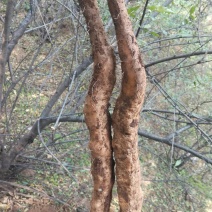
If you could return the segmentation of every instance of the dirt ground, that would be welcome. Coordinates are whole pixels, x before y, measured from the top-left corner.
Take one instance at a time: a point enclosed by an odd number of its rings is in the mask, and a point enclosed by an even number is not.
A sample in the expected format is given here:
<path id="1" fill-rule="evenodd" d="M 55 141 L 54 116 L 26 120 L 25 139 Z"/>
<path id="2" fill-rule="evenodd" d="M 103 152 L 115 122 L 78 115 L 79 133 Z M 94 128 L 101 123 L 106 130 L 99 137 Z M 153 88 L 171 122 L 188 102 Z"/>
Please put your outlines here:
<path id="1" fill-rule="evenodd" d="M 14 194 L 5 193 L 5 196 L 2 196 L 0 200 L 0 212 L 57 212 L 61 211 L 62 212 L 74 211 L 76 210 L 72 210 L 67 206 L 62 206 L 46 198 L 44 198 L 40 197 L 40 199 L 36 199 L 32 196 L 28 195 L 22 196 L 18 196 L 19 194 Z M 1 194 L 2 194 L 3 190 L 0 190 Z"/>
<path id="2" fill-rule="evenodd" d="M 33 192 L 33 187 L 30 187 L 18 184 L 16 181 L 0 181 L 0 212 L 70 212 L 88 212 L 89 204 L 89 200 L 85 198 L 71 198 L 67 204 L 63 203 L 58 203 L 57 198 L 45 196 L 46 192 L 41 189 L 37 192 Z M 35 171 L 29 169 L 25 169 L 21 174 L 26 177 L 31 178 L 35 177 Z M 73 201 L 78 203 L 76 205 L 85 205 L 81 208 L 73 208 Z"/>
<path id="3" fill-rule="evenodd" d="M 68 206 L 60 204 L 60 205 L 48 199 L 32 199 L 20 198 L 20 199 L 16 197 L 17 198 L 1 198 L 0 203 L 0 212 L 88 212 L 88 209 L 79 207 L 80 208 L 72 208 Z"/>

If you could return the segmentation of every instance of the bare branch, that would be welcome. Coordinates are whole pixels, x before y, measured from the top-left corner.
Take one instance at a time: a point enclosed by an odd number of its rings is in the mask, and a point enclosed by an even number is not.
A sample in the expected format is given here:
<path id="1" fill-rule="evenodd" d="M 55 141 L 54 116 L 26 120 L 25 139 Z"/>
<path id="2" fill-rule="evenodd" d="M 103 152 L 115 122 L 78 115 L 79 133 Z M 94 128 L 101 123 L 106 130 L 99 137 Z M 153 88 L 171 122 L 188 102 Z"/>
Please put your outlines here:
<path id="1" fill-rule="evenodd" d="M 7 60 L 7 54 L 9 41 L 10 29 L 11 24 L 12 20 L 13 12 L 14 12 L 15 2 L 14 0 L 8 0 L 7 5 L 6 14 L 5 18 L 4 27 L 2 43 L 2 48 L 0 54 L 0 110 L 1 112 L 2 108 L 1 102 L 3 97 L 3 89 L 5 74 L 5 67 Z"/>
<path id="2" fill-rule="evenodd" d="M 138 37 L 140 31 L 144 18 L 144 17 L 146 13 L 147 5 L 148 7 L 149 0 L 146 0 L 145 7 L 144 5 L 143 13 L 141 19 L 139 23 L 139 25 L 138 29 L 136 33 L 136 37 Z M 164 4 L 162 5 L 165 7 L 166 7 L 170 4 L 171 4 L 173 0 L 166 0 Z M 154 12 L 152 15 L 153 19 L 154 18 L 160 13 L 158 12 Z M 149 23 L 150 22 L 148 21 L 143 24 L 145 25 Z"/>
<path id="3" fill-rule="evenodd" d="M 139 27 L 138 28 L 135 36 L 138 37 L 139 33 L 141 29 L 142 24 L 144 19 L 144 17 L 146 13 L 147 8 L 149 1 L 150 0 L 146 0 L 142 15 L 141 19 L 139 23 Z"/>
<path id="4" fill-rule="evenodd" d="M 38 130 L 38 121 L 39 123 L 39 128 L 40 132 L 48 125 L 51 123 L 51 119 L 41 119 L 47 117 L 51 110 L 51 109 L 54 105 L 60 96 L 69 85 L 72 80 L 72 75 L 70 75 L 60 84 L 55 93 L 49 101 L 47 105 L 43 111 L 40 117 L 33 125 L 29 132 L 25 133 L 17 142 L 14 142 L 13 146 L 12 146 L 8 155 L 4 157 L 4 161 L 2 163 L 2 170 L 8 170 L 8 167 L 9 169 L 11 163 L 15 160 L 16 156 L 22 151 L 31 143 L 33 143 L 34 140 L 37 136 L 39 131 Z M 92 61 L 91 57 L 88 57 L 77 67 L 73 73 L 75 72 L 76 73 L 75 77 L 79 76 L 92 62 Z"/>
<path id="5" fill-rule="evenodd" d="M 18 42 L 19 40 L 23 35 L 24 34 L 27 27 L 31 21 L 33 16 L 35 12 L 35 10 L 36 9 L 32 8 L 31 9 L 26 16 L 19 25 L 17 30 L 13 33 L 12 39 L 9 41 L 7 53 L 6 59 L 7 61 L 10 56 L 14 48 Z M 32 3 L 31 5 L 34 7 L 34 6 Z"/>
<path id="6" fill-rule="evenodd" d="M 91 65 L 93 61 L 91 56 L 82 61 L 81 65 L 78 66 L 75 71 L 73 71 L 71 75 L 65 78 L 65 80 L 60 84 L 55 93 L 47 104 L 43 111 L 41 115 L 41 118 L 47 117 L 49 114 L 52 108 L 57 101 L 58 99 L 65 90 L 68 87 L 72 80 L 73 74 L 74 73 L 76 72 L 75 77 L 76 78 L 90 65 Z"/>
<path id="7" fill-rule="evenodd" d="M 144 131 L 139 130 L 138 133 L 139 135 L 155 141 L 166 144 L 170 146 L 173 146 L 180 149 L 185 151 L 199 158 L 212 165 L 212 159 L 208 158 L 192 149 L 191 149 L 188 147 L 182 145 L 178 143 L 173 143 L 171 139 L 170 141 L 169 135 L 168 138 L 162 138 L 158 136 L 148 133 Z"/>
<path id="8" fill-rule="evenodd" d="M 150 82 L 154 84 L 159 90 L 161 93 L 168 101 L 179 113 L 183 114 L 186 119 L 198 130 L 205 139 L 206 141 L 210 142 L 210 144 L 212 143 L 212 139 L 199 125 L 198 127 L 198 123 L 197 123 L 190 118 L 187 114 L 187 110 L 183 105 L 173 99 L 160 84 L 158 80 L 154 77 L 151 76 L 147 70 L 147 75 L 150 79 Z M 186 112 L 184 112 L 185 110 Z"/>
<path id="9" fill-rule="evenodd" d="M 146 68 L 153 66 L 157 64 L 173 60 L 183 58 L 188 58 L 194 56 L 203 55 L 212 54 L 212 51 L 198 51 L 200 52 L 187 53 L 189 54 L 176 55 L 169 57 L 165 58 L 155 61 L 152 62 L 145 65 Z"/>

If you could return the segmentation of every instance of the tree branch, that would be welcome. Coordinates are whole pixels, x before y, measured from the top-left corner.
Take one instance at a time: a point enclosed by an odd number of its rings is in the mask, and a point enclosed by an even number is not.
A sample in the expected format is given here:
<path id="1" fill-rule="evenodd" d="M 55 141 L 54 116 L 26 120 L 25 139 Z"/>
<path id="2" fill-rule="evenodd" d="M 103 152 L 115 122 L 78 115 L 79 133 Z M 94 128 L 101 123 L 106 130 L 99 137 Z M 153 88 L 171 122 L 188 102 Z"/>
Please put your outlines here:
<path id="1" fill-rule="evenodd" d="M 9 41 L 10 29 L 11 24 L 12 20 L 13 12 L 14 12 L 15 2 L 14 0 L 8 0 L 7 4 L 5 20 L 4 25 L 4 27 L 2 39 L 2 44 L 0 54 L 0 111 L 2 110 L 2 106 L 1 102 L 3 98 L 3 89 L 5 74 L 5 67 L 7 60 L 7 54 Z"/>
<path id="2" fill-rule="evenodd" d="M 146 0 L 142 15 L 141 20 L 140 20 L 138 29 L 135 36 L 138 37 L 139 33 L 141 29 L 142 24 L 144 19 L 144 17 L 146 13 L 147 8 L 149 1 L 150 0 Z"/>
<path id="3" fill-rule="evenodd" d="M 172 143 L 172 140 L 173 136 L 179 135 L 181 133 L 186 130 L 190 129 L 192 126 L 193 125 L 188 125 L 184 127 L 173 133 L 169 135 L 164 138 L 158 136 L 150 133 L 144 132 L 146 131 L 140 130 L 138 131 L 138 135 L 152 140 L 158 142 L 166 144 L 170 146 L 174 145 L 173 146 L 175 147 L 185 151 L 193 155 L 194 156 L 199 158 L 212 165 L 212 160 L 199 153 L 198 152 L 183 145 L 176 143 Z M 84 123 L 84 118 L 81 116 L 77 116 L 65 115 L 67 116 L 62 116 L 59 121 L 60 122 L 79 122 Z M 40 119 L 41 130 L 42 130 L 47 126 L 52 123 L 53 123 L 56 121 L 58 117 L 56 115 L 55 117 L 51 117 L 43 118 Z M 36 126 L 37 126 L 37 122 L 33 125 Z M 37 129 L 32 130 L 35 131 L 37 131 Z"/>
<path id="4" fill-rule="evenodd" d="M 50 119 L 49 120 L 46 118 L 50 112 L 52 107 L 53 107 L 56 102 L 65 89 L 68 87 L 70 82 L 71 82 L 72 78 L 73 77 L 69 76 L 62 82 L 64 83 L 60 84 L 55 93 L 49 101 L 43 111 L 40 117 L 33 125 L 29 132 L 25 133 L 18 141 L 13 144 L 8 154 L 4 157 L 4 161 L 2 161 L 2 170 L 8 170 L 11 164 L 15 159 L 18 154 L 22 151 L 31 143 L 33 143 L 34 139 L 37 137 L 38 133 L 38 121 L 40 128 L 40 132 L 54 120 Z M 92 58 L 88 57 L 77 67 L 73 73 L 75 72 L 76 73 L 76 77 L 80 75 L 92 62 Z"/>
<path id="5" fill-rule="evenodd" d="M 78 66 L 72 73 L 72 74 L 65 78 L 65 79 L 59 86 L 54 94 L 50 100 L 47 104 L 42 113 L 40 117 L 43 118 L 48 116 L 52 108 L 58 99 L 65 90 L 68 87 L 72 80 L 73 74 L 74 72 L 75 74 L 75 78 L 77 78 L 88 66 L 92 64 L 93 60 L 91 56 L 82 61 L 81 65 Z"/>
<path id="6" fill-rule="evenodd" d="M 189 54 L 176 55 L 169 57 L 165 58 L 155 61 L 152 62 L 145 65 L 145 68 L 147 68 L 155 65 L 161 63 L 173 60 L 182 58 L 186 58 L 194 56 L 208 54 L 212 54 L 212 51 L 198 51 L 200 52 L 187 53 Z"/>
<path id="7" fill-rule="evenodd" d="M 138 133 L 138 135 L 142 136 L 149 139 L 162 143 L 166 144 L 170 146 L 173 146 L 180 149 L 185 151 L 199 158 L 212 165 L 212 159 L 208 158 L 201 154 L 191 149 L 190 148 L 177 143 L 172 143 L 174 142 L 170 141 L 170 137 L 169 136 L 165 138 L 160 137 L 146 132 L 141 130 L 139 130 Z"/>
<path id="8" fill-rule="evenodd" d="M 27 27 L 31 21 L 33 16 L 35 12 L 35 10 L 36 9 L 32 8 L 31 9 L 26 16 L 19 25 L 17 30 L 14 32 L 12 37 L 10 41 L 9 42 L 8 46 L 6 60 L 7 58 L 7 61 L 10 56 L 14 48 L 18 42 L 19 40 L 23 35 Z M 32 3 L 31 6 L 32 4 L 34 8 L 34 6 Z"/>
<path id="9" fill-rule="evenodd" d="M 190 148 L 177 143 L 172 143 L 172 141 L 171 141 L 173 137 L 174 136 L 178 135 L 184 131 L 189 129 L 193 126 L 192 125 L 188 125 L 184 127 L 173 133 L 169 135 L 164 138 L 158 136 L 150 133 L 144 132 L 146 131 L 140 130 L 138 131 L 138 135 L 152 140 L 155 141 L 166 144 L 170 146 L 174 145 L 173 146 L 175 147 L 185 151 L 193 155 L 194 156 L 199 158 L 212 165 L 212 160 L 210 159 Z M 84 122 L 84 118 L 81 116 L 68 116 L 68 115 L 60 118 L 60 122 Z M 57 117 L 50 117 L 45 119 L 46 121 L 44 122 L 43 123 L 42 127 L 45 127 L 50 124 L 55 122 L 57 119 Z M 44 119 L 41 120 L 42 122 Z"/>

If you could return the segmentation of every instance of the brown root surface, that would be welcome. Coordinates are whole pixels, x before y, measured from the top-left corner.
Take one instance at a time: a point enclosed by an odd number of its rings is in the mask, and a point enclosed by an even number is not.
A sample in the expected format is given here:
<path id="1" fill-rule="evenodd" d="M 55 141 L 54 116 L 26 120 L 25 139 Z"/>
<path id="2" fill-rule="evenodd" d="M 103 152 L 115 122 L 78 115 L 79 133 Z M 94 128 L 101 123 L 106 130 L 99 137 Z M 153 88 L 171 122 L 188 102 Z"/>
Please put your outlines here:
<path id="1" fill-rule="evenodd" d="M 90 138 L 89 147 L 91 151 L 91 171 L 93 178 L 94 186 L 91 204 L 91 211 L 100 211 L 105 212 L 109 211 L 112 194 L 112 189 L 114 182 L 114 166 L 112 148 L 111 128 L 110 115 L 108 111 L 109 101 L 115 82 L 115 57 L 112 49 L 108 43 L 106 35 L 100 15 L 96 0 L 79 0 L 79 3 L 85 17 L 91 42 L 94 62 L 94 70 L 88 93 L 85 102 L 84 112 L 85 116 L 85 121 L 89 130 Z"/>
<path id="2" fill-rule="evenodd" d="M 129 212 L 127 211 L 136 212 L 140 212 L 142 205 L 141 179 L 140 166 L 138 152 L 138 141 L 137 135 L 139 119 L 139 115 L 144 99 L 146 83 L 146 78 L 145 71 L 138 45 L 132 29 L 131 23 L 123 0 L 109 0 L 108 3 L 110 11 L 115 27 L 119 54 L 121 61 L 121 66 L 123 74 L 121 93 L 117 100 L 112 118 L 113 122 L 114 135 L 112 143 L 115 157 L 118 192 L 120 211 Z"/>

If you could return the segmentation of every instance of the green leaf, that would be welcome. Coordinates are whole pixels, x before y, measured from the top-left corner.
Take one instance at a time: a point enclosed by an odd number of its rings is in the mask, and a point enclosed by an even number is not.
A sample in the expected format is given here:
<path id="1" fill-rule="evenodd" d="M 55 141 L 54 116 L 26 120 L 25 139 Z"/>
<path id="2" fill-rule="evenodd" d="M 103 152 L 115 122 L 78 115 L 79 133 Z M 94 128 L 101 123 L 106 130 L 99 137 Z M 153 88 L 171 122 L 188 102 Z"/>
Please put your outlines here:
<path id="1" fill-rule="evenodd" d="M 198 5 L 195 5 L 191 7 L 189 11 L 189 18 L 192 20 L 196 19 L 195 18 L 194 13 L 197 6 Z"/>
<path id="2" fill-rule="evenodd" d="M 24 6 L 25 11 L 29 11 L 30 9 L 30 4 L 29 3 L 25 3 Z"/>
<path id="3" fill-rule="evenodd" d="M 57 139 L 61 138 L 61 134 L 57 133 L 55 135 L 55 139 Z"/>
<path id="4" fill-rule="evenodd" d="M 151 5 L 153 6 L 148 6 L 148 9 L 152 11 L 155 11 L 161 13 L 169 13 L 167 14 L 173 13 L 173 11 L 165 7 L 161 6 Z"/>
<path id="5" fill-rule="evenodd" d="M 192 14 L 193 16 L 193 12 L 194 13 L 197 6 L 198 5 L 195 5 L 191 7 L 189 12 L 191 16 Z"/>
<path id="6" fill-rule="evenodd" d="M 136 12 L 140 7 L 140 5 L 136 5 L 136 6 L 129 7 L 127 10 L 130 17 L 135 18 L 136 14 Z"/>
<path id="7" fill-rule="evenodd" d="M 180 165 L 182 162 L 182 160 L 180 159 L 176 161 L 174 166 L 176 167 Z"/>
<path id="8" fill-rule="evenodd" d="M 155 32 L 152 31 L 149 33 L 155 37 L 160 37 L 160 34 L 159 34 Z"/>
<path id="9" fill-rule="evenodd" d="M 145 33 L 149 32 L 149 29 L 147 28 L 142 28 L 142 29 Z"/>
<path id="10" fill-rule="evenodd" d="M 190 21 L 191 20 L 185 19 L 184 20 L 183 24 L 188 24 Z"/>

